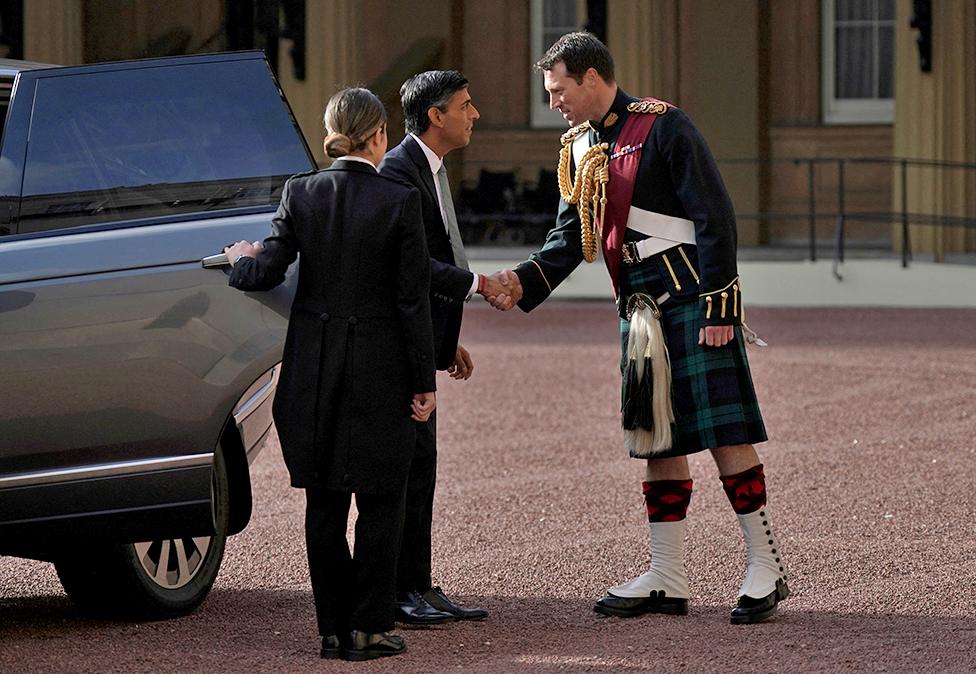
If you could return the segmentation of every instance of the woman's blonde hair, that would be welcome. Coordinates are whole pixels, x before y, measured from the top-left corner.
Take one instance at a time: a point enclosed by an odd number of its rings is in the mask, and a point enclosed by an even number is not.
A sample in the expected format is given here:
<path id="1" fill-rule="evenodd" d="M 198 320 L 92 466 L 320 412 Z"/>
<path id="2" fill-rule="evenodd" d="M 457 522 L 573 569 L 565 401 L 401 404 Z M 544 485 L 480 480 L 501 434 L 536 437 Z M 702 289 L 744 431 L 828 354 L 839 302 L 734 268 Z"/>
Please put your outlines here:
<path id="1" fill-rule="evenodd" d="M 385 109 L 378 97 L 366 88 L 354 87 L 341 90 L 331 97 L 326 107 L 324 115 L 324 123 L 327 134 L 325 141 L 325 150 L 329 157 L 337 158 L 365 148 L 368 141 L 378 128 L 386 124 L 387 118 Z"/>

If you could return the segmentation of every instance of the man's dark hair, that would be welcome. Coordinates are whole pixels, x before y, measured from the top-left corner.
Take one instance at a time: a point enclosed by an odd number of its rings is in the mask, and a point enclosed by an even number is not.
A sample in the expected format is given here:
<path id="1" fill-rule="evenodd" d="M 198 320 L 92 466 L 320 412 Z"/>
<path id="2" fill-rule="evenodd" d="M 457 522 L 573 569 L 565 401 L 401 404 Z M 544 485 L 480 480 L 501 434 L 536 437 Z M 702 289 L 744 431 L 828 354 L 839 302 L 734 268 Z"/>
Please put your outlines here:
<path id="1" fill-rule="evenodd" d="M 579 84 L 585 72 L 592 67 L 608 83 L 614 82 L 614 62 L 609 50 L 596 36 L 588 32 L 580 31 L 566 34 L 559 38 L 534 66 L 539 71 L 551 70 L 558 62 L 564 63 L 567 73 Z"/>
<path id="2" fill-rule="evenodd" d="M 442 111 L 446 111 L 447 104 L 455 93 L 467 87 L 469 81 L 457 70 L 436 70 L 423 72 L 408 79 L 400 88 L 401 103 L 404 115 L 406 132 L 420 135 L 428 130 L 430 123 L 428 112 L 431 107 L 435 107 Z"/>

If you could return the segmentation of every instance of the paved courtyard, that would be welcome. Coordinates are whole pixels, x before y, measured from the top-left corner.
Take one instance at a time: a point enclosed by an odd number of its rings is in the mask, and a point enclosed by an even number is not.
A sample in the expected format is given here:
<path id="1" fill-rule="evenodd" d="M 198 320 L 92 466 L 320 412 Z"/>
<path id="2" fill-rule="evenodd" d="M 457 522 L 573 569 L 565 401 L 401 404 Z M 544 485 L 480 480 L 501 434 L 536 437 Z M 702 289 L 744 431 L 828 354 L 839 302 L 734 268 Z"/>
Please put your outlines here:
<path id="1" fill-rule="evenodd" d="M 403 657 L 360 664 L 318 660 L 302 533 L 303 493 L 290 489 L 276 442 L 270 443 L 251 469 L 256 504 L 249 528 L 229 541 L 223 568 L 211 595 L 195 614 L 179 620 L 139 624 L 86 619 L 66 600 L 50 564 L 0 557 L 0 671 L 361 672 L 715 672 L 974 671 L 976 662 L 976 310 L 830 309 L 750 309 L 748 321 L 771 345 L 748 351 L 771 441 L 759 447 L 766 466 L 772 519 L 786 556 L 793 594 L 774 621 L 755 626 L 731 626 L 727 620 L 744 567 L 744 551 L 737 525 L 707 454 L 692 457 L 695 488 L 689 515 L 687 558 L 692 594 L 690 616 L 623 620 L 598 616 L 590 607 L 607 587 L 642 571 L 647 562 L 646 523 L 640 496 L 641 463 L 627 458 L 618 426 L 619 348 L 613 306 L 607 303 L 555 302 L 529 314 L 502 314 L 474 302 L 467 311 L 462 339 L 475 360 L 475 374 L 467 383 L 439 378 L 439 477 L 434 530 L 435 581 L 466 603 L 491 610 L 488 622 L 403 631 L 409 650 Z"/>

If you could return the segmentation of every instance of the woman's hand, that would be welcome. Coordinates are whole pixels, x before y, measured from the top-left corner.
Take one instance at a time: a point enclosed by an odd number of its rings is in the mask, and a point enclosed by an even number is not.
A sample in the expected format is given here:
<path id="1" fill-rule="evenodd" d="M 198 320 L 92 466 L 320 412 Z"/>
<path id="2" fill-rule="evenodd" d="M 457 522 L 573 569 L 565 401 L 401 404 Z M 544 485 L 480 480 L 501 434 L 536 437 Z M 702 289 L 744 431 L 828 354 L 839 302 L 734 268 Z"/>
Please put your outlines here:
<path id="1" fill-rule="evenodd" d="M 412 413 L 411 418 L 419 422 L 426 422 L 436 407 L 436 396 L 435 392 L 422 393 L 414 394 L 413 400 L 411 406 Z"/>
<path id="2" fill-rule="evenodd" d="M 223 249 L 231 266 L 233 266 L 240 256 L 251 257 L 255 257 L 263 248 L 262 242 L 256 241 L 251 243 L 243 240 Z"/>

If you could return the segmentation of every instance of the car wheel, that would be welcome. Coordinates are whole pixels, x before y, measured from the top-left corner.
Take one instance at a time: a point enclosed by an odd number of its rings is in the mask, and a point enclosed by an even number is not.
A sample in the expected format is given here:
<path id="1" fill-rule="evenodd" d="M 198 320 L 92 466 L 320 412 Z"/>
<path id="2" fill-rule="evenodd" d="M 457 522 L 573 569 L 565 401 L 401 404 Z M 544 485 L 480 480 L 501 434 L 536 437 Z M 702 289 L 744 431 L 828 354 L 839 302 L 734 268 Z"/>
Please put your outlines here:
<path id="1" fill-rule="evenodd" d="M 212 504 L 217 533 L 212 536 L 175 538 L 127 544 L 105 544 L 100 550 L 94 547 L 88 552 L 63 556 L 55 561 L 55 567 L 67 595 L 78 607 L 87 612 L 152 619 L 170 618 L 186 614 L 196 609 L 209 592 L 217 576 L 224 552 L 229 518 L 229 489 L 227 468 L 222 451 L 218 450 L 215 455 L 212 483 Z"/>

